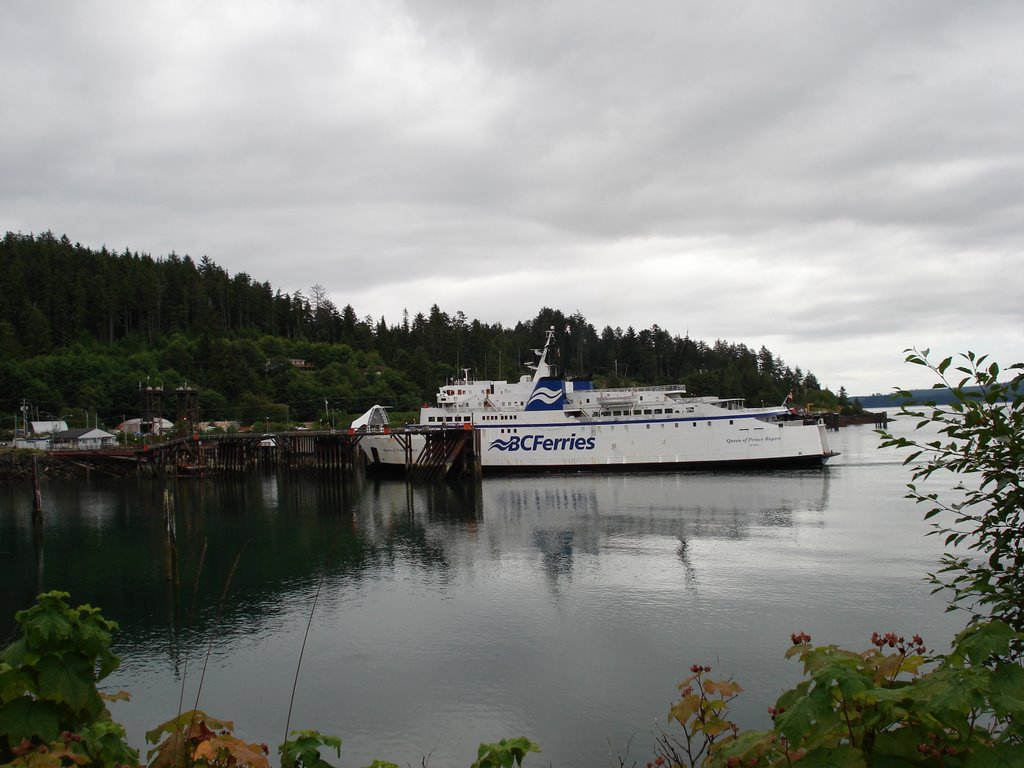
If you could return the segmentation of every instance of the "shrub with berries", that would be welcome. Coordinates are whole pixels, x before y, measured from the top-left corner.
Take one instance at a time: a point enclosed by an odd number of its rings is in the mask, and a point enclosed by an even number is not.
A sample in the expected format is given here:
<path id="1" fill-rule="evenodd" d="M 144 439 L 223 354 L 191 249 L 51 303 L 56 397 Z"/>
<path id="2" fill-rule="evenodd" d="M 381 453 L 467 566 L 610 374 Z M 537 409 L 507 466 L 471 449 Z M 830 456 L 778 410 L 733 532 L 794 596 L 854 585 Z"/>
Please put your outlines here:
<path id="1" fill-rule="evenodd" d="M 911 482 L 909 497 L 931 506 L 925 516 L 952 547 L 964 546 L 976 556 L 946 553 L 939 572 L 928 577 L 937 588 L 951 591 L 950 608 L 966 608 L 970 619 L 948 654 L 929 655 L 923 639 L 915 633 L 909 640 L 895 632 L 872 633 L 870 649 L 856 653 L 831 645 L 814 646 L 805 631 L 793 633 L 786 657 L 800 659 L 806 678 L 769 708 L 772 730 L 740 732 L 727 718 L 728 699 L 713 700 L 704 694 L 720 685 L 707 677 L 708 668 L 695 665 L 668 717 L 681 725 L 683 736 L 658 736 L 656 765 L 782 768 L 798 763 L 803 767 L 930 766 L 1024 766 L 1024 521 L 1024 364 L 1013 365 L 1014 377 L 1009 383 L 999 383 L 1000 368 L 969 352 L 956 370 L 965 375 L 955 384 L 943 378 L 953 362 L 948 358 L 933 366 L 926 352 L 909 354 L 907 362 L 932 368 L 957 399 L 951 407 L 904 408 L 902 414 L 919 418 L 918 428 L 937 424 L 943 440 L 921 443 L 883 433 L 882 445 L 913 449 L 905 463 L 921 460 L 912 473 L 919 482 L 942 470 L 964 476 L 954 490 L 960 496 L 947 502 Z M 731 727 L 709 732 L 705 724 L 711 720 Z"/>

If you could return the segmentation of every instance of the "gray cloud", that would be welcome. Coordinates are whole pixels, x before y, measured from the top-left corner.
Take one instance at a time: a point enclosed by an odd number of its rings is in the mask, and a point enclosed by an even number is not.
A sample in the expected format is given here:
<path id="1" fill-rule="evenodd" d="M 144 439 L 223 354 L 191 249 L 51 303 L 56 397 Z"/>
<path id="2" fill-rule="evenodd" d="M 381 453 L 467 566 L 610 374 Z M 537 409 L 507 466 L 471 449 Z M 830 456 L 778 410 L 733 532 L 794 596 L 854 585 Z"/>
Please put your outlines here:
<path id="1" fill-rule="evenodd" d="M 0 6 L 0 133 L 0 225 L 15 232 L 54 230 L 90 246 L 203 256 L 290 292 L 323 284 L 337 303 L 393 322 L 434 304 L 490 322 L 513 323 L 545 305 L 581 312 L 597 326 L 660 325 L 676 333 L 760 345 L 854 393 L 929 382 L 901 364 L 904 346 L 987 350 L 1006 362 L 1021 359 L 1024 319 L 1021 309 L 1024 61 L 1016 52 L 1024 11 L 1017 3 L 753 3 L 469 3 L 456 0 L 141 4 L 126 2 L 55 3 L 13 0 Z"/>

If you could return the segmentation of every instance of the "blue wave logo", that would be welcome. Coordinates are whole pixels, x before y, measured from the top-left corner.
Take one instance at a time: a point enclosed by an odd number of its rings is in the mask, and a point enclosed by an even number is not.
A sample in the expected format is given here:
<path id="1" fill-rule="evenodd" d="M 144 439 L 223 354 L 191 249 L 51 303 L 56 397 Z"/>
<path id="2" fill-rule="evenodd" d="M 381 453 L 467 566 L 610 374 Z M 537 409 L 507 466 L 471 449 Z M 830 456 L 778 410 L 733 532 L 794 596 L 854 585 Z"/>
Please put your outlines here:
<path id="1" fill-rule="evenodd" d="M 529 411 L 554 410 L 560 407 L 565 400 L 564 386 L 560 380 L 547 379 L 547 380 L 538 381 L 526 405 L 525 409 Z"/>
<path id="2" fill-rule="evenodd" d="M 552 405 L 560 400 L 563 392 L 559 389 L 553 389 L 538 387 L 530 398 L 529 403 L 542 402 L 548 405 Z"/>
<path id="3" fill-rule="evenodd" d="M 488 450 L 495 449 L 502 451 L 509 450 L 513 444 L 512 440 L 495 439 L 489 446 Z"/>

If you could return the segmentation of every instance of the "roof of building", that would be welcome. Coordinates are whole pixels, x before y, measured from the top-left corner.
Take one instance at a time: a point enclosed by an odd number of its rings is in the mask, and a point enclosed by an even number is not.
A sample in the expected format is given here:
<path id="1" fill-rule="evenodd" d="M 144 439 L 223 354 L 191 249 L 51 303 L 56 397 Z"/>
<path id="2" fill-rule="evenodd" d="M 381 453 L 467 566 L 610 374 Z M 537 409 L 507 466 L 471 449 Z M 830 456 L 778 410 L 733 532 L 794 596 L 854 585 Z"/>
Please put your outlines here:
<path id="1" fill-rule="evenodd" d="M 93 427 L 88 427 L 84 428 L 74 428 L 61 432 L 52 434 L 54 441 L 66 441 L 88 439 L 105 439 L 103 438 L 115 439 L 114 435 L 103 430 Z"/>
<path id="2" fill-rule="evenodd" d="M 30 422 L 32 431 L 34 435 L 50 434 L 68 430 L 68 424 L 63 420 L 53 420 L 51 421 L 34 421 Z"/>

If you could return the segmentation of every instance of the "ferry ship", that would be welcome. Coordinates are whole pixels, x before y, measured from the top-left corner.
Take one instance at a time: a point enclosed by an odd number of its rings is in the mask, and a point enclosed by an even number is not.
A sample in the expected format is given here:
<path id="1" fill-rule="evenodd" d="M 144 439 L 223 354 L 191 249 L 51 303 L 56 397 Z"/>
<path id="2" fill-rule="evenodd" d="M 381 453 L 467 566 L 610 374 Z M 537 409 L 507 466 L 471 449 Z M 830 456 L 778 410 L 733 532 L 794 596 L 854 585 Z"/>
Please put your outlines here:
<path id="1" fill-rule="evenodd" d="M 571 380 L 558 375 L 550 359 L 555 330 L 548 329 L 543 349 L 533 350 L 538 360 L 526 366 L 533 371 L 516 382 L 471 379 L 467 370 L 464 378 L 440 387 L 435 405 L 421 407 L 420 430 L 461 428 L 476 431 L 480 466 L 483 473 L 566 471 L 628 471 L 637 470 L 822 466 L 832 455 L 823 420 L 794 417 L 785 403 L 775 407 L 746 407 L 742 398 L 689 397 L 684 385 L 605 388 L 595 388 L 591 380 Z M 359 443 L 371 468 L 404 467 L 410 455 L 417 456 L 427 441 L 422 434 L 406 435 L 413 449 L 393 437 L 385 407 L 376 404 L 351 424 L 352 430 L 363 433 Z"/>

